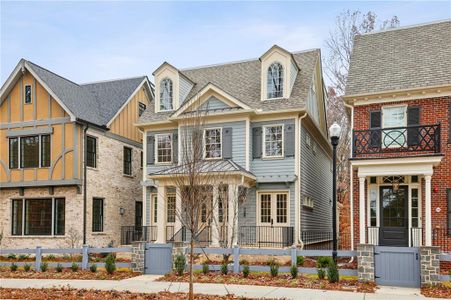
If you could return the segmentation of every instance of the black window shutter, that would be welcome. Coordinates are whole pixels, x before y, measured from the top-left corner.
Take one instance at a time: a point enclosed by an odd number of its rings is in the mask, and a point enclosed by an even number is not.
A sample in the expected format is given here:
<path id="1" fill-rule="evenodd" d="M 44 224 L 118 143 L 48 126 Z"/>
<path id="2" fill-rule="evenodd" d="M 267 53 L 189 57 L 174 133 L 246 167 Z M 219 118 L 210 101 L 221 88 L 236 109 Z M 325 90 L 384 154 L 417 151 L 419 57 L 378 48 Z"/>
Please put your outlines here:
<path id="1" fill-rule="evenodd" d="M 261 158 L 262 154 L 262 127 L 256 127 L 252 129 L 252 140 L 253 158 Z"/>
<path id="2" fill-rule="evenodd" d="M 176 164 L 178 163 L 178 133 L 174 133 L 173 136 L 172 145 L 173 159 L 173 163 Z"/>
<path id="3" fill-rule="evenodd" d="M 295 153 L 295 124 L 287 124 L 285 125 L 284 140 L 284 147 L 285 157 L 294 157 Z"/>
<path id="4" fill-rule="evenodd" d="M 381 143 L 381 136 L 382 118 L 381 111 L 380 110 L 376 111 L 371 111 L 370 114 L 370 129 L 374 129 L 370 131 L 370 138 L 369 142 L 371 147 L 380 147 Z"/>
<path id="5" fill-rule="evenodd" d="M 448 188 L 447 191 L 447 205 L 448 211 L 447 209 L 448 215 L 448 235 L 451 235 L 451 188 Z"/>
<path id="6" fill-rule="evenodd" d="M 232 135 L 233 133 L 232 128 L 223 128 L 223 134 L 222 138 L 223 138 L 222 142 L 223 152 L 222 152 L 224 160 L 225 159 L 231 159 L 232 157 Z"/>
<path id="7" fill-rule="evenodd" d="M 419 125 L 420 123 L 420 108 L 418 107 L 408 107 L 407 112 L 407 125 L 410 126 Z M 415 128 L 409 128 L 407 131 L 407 140 L 408 146 L 412 146 L 420 144 L 419 143 L 419 128 L 417 127 Z"/>
<path id="8" fill-rule="evenodd" d="M 155 138 L 153 135 L 149 135 L 148 137 L 147 135 L 147 155 L 146 157 L 147 165 L 153 165 L 155 160 L 154 149 L 155 151 Z"/>

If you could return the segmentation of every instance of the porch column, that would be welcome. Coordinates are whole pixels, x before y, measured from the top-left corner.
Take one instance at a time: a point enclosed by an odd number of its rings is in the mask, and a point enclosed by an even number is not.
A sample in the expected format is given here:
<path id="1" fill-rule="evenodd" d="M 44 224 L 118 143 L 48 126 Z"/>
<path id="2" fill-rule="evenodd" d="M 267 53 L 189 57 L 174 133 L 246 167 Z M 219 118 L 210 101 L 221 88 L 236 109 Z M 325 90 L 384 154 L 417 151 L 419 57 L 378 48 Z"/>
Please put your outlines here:
<path id="1" fill-rule="evenodd" d="M 426 175 L 425 178 L 425 246 L 432 246 L 432 235 L 431 214 L 431 175 Z"/>
<path id="2" fill-rule="evenodd" d="M 211 234 L 211 246 L 214 247 L 219 247 L 219 232 L 218 228 L 219 222 L 219 193 L 218 186 L 214 184 L 213 189 L 212 210 Z"/>
<path id="3" fill-rule="evenodd" d="M 227 219 L 228 229 L 227 231 L 228 235 L 228 240 L 229 244 L 233 245 L 237 245 L 238 227 L 238 186 L 235 184 L 229 184 L 228 189 L 228 221 Z"/>
<path id="4" fill-rule="evenodd" d="M 181 222 L 182 210 L 182 202 L 180 188 L 178 187 L 176 187 L 176 215 L 174 227 L 174 233 L 178 232 L 181 228 L 182 226 Z"/>
<path id="5" fill-rule="evenodd" d="M 157 236 L 156 243 L 161 244 L 167 243 L 166 242 L 166 227 L 165 211 L 166 205 L 166 187 L 159 184 L 157 188 L 157 219 L 158 221 L 156 225 L 157 225 Z"/>
<path id="6" fill-rule="evenodd" d="M 360 240 L 360 244 L 365 244 L 366 242 L 366 236 L 365 223 L 366 225 L 365 218 L 365 177 L 360 177 L 359 175 L 359 226 Z"/>

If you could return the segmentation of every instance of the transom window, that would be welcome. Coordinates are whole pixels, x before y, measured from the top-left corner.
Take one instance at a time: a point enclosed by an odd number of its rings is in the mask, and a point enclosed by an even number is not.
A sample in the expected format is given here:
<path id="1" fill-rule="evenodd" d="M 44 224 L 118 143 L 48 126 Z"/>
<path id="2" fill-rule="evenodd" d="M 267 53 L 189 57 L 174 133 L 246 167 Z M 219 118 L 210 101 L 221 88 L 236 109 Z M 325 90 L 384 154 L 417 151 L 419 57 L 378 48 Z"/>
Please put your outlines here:
<path id="1" fill-rule="evenodd" d="M 156 137 L 156 162 L 159 163 L 171 163 L 172 161 L 172 134 L 157 134 Z"/>
<path id="2" fill-rule="evenodd" d="M 417 228 L 420 227 L 420 223 L 419 206 L 419 192 L 418 188 L 412 188 L 411 191 L 411 225 L 413 228 Z"/>
<path id="3" fill-rule="evenodd" d="M 144 112 L 146 109 L 146 104 L 145 104 L 141 102 L 139 102 L 138 105 L 138 115 L 141 116 Z"/>
<path id="4" fill-rule="evenodd" d="M 282 65 L 279 63 L 273 63 L 268 67 L 267 82 L 267 97 L 268 99 L 279 98 L 283 97 L 283 88 L 284 74 Z"/>
<path id="5" fill-rule="evenodd" d="M 279 157 L 283 157 L 283 125 L 277 125 L 273 126 L 264 126 L 264 142 L 263 140 L 264 146 L 264 157 L 269 158 Z"/>
<path id="6" fill-rule="evenodd" d="M 222 129 L 220 128 L 216 128 L 214 129 L 205 129 L 204 131 L 205 149 L 204 151 L 206 160 L 207 159 L 218 159 L 222 158 Z"/>
<path id="7" fill-rule="evenodd" d="M 65 234 L 65 198 L 51 198 L 47 199 L 12 199 L 12 235 L 63 235 Z"/>
<path id="8" fill-rule="evenodd" d="M 9 138 L 9 165 L 10 169 L 23 168 L 27 168 L 50 167 L 50 158 L 51 146 L 50 135 L 37 135 L 33 136 Z"/>
<path id="9" fill-rule="evenodd" d="M 173 86 L 172 82 L 173 81 L 168 78 L 164 78 L 160 83 L 160 110 L 162 111 L 173 110 Z"/>
<path id="10" fill-rule="evenodd" d="M 170 223 L 174 223 L 176 219 L 176 195 L 174 194 L 168 194 L 167 199 L 167 222 Z"/>
<path id="11" fill-rule="evenodd" d="M 288 197 L 288 193 L 284 192 L 279 193 L 263 193 L 259 194 L 259 223 L 263 225 L 289 225 Z"/>
<path id="12" fill-rule="evenodd" d="M 25 100 L 24 98 L 25 104 L 29 104 L 32 103 L 32 89 L 31 85 L 25 85 Z"/>

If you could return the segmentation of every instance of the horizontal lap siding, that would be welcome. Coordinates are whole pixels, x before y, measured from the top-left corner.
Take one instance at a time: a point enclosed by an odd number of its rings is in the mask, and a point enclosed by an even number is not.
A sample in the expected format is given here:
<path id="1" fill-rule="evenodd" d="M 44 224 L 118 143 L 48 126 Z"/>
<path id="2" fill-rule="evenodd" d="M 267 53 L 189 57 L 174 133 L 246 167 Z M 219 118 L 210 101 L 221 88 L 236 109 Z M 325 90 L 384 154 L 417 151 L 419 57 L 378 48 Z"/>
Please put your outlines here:
<path id="1" fill-rule="evenodd" d="M 213 96 L 212 96 L 203 104 L 201 105 L 200 109 L 203 110 L 207 109 L 211 110 L 218 109 L 223 109 L 230 108 L 230 106 L 225 103 L 217 98 Z"/>
<path id="2" fill-rule="evenodd" d="M 332 203 L 332 183 L 331 160 L 321 148 L 305 127 L 301 127 L 301 186 L 301 231 L 331 231 Z M 306 196 L 310 196 L 314 200 L 314 205 L 313 209 L 305 208 L 302 203 Z M 307 148 L 306 139 L 306 134 L 309 134 L 311 138 L 311 146 Z M 313 144 L 317 143 L 316 154 L 313 153 Z"/>

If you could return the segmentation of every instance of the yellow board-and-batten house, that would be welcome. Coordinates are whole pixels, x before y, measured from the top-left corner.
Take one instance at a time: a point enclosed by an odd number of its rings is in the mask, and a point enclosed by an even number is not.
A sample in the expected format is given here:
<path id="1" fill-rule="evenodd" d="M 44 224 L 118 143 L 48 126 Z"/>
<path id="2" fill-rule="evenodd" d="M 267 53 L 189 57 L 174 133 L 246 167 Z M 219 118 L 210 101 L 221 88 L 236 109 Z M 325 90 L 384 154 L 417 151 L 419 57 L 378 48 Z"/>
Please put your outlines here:
<path id="1" fill-rule="evenodd" d="M 0 219 L 1 247 L 63 246 L 71 240 L 101 246 L 120 243 L 120 225 L 141 222 L 141 185 L 142 134 L 133 125 L 153 99 L 153 86 L 145 76 L 83 84 L 77 84 L 22 58 L 2 87 L 0 93 Z"/>

